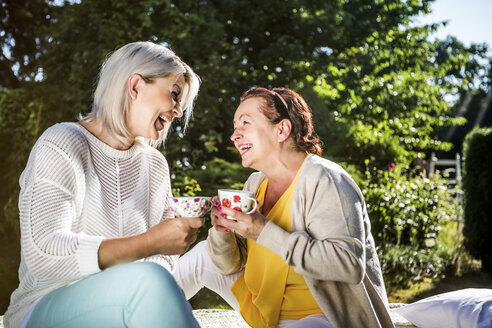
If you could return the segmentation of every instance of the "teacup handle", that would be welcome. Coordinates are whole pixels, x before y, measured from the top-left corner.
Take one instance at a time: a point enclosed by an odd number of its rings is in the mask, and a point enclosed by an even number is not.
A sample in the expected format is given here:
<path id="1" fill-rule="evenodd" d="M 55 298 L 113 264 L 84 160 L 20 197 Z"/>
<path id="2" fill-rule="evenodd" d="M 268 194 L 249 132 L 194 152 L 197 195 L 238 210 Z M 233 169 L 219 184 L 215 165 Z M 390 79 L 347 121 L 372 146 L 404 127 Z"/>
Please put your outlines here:
<path id="1" fill-rule="evenodd" d="M 250 214 L 254 213 L 257 209 L 259 205 L 259 203 L 257 199 L 252 197 L 249 197 L 247 198 L 253 201 L 255 205 L 254 205 L 253 209 L 252 209 L 248 212 L 244 213 L 246 214 Z"/>
<path id="2" fill-rule="evenodd" d="M 212 200 L 211 196 L 208 200 L 207 198 L 207 203 L 208 211 L 207 209 L 206 213 L 211 211 L 212 207 Z"/>

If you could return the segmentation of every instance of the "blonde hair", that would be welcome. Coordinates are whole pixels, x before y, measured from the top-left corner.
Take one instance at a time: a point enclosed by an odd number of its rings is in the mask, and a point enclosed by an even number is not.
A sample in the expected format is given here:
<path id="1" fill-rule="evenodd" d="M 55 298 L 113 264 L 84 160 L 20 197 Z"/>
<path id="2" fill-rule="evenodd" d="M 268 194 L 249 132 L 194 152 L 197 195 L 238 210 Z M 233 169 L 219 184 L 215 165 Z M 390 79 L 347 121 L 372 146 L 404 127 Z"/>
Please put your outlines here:
<path id="1" fill-rule="evenodd" d="M 79 118 L 85 122 L 93 122 L 99 119 L 109 136 L 122 143 L 129 146 L 135 141 L 130 134 L 125 123 L 130 105 L 130 98 L 128 90 L 129 78 L 134 74 L 139 74 L 147 81 L 152 81 L 157 78 L 170 76 L 183 77 L 185 82 L 180 103 L 183 113 L 185 131 L 192 114 L 194 101 L 198 93 L 200 82 L 199 78 L 188 65 L 183 62 L 174 52 L 163 46 L 148 41 L 129 43 L 118 49 L 106 59 L 101 68 L 97 85 L 94 94 L 94 99 L 91 112 L 85 116 Z M 166 124 L 165 128 L 160 132 L 158 140 L 150 140 L 146 141 L 153 147 L 157 147 L 164 143 L 169 130 L 170 124 Z"/>

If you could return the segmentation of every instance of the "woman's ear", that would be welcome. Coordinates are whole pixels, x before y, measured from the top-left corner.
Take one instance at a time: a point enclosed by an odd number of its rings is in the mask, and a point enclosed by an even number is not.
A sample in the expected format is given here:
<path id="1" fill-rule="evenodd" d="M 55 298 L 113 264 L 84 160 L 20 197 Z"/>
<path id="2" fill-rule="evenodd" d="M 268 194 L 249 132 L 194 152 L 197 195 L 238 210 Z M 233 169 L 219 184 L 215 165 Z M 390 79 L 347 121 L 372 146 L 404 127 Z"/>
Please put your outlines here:
<path id="1" fill-rule="evenodd" d="M 286 119 L 283 119 L 283 120 L 278 123 L 277 122 L 278 140 L 280 142 L 282 142 L 288 139 L 290 136 L 292 128 L 292 124 L 290 120 Z"/>
<path id="2" fill-rule="evenodd" d="M 134 100 L 136 99 L 141 86 L 144 81 L 141 75 L 136 73 L 132 75 L 131 75 L 128 81 L 128 91 L 131 99 Z"/>

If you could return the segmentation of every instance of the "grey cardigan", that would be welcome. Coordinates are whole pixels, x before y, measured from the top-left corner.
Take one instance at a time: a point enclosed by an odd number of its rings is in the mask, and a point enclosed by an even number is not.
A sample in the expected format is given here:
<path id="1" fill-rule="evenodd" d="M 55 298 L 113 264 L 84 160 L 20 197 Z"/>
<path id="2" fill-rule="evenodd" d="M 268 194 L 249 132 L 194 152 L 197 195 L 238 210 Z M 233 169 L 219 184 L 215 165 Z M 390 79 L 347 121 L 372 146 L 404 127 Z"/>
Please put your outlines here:
<path id="1" fill-rule="evenodd" d="M 256 241 L 279 255 L 288 266 L 293 266 L 295 271 L 303 276 L 310 291 L 326 317 L 335 328 L 340 327 L 394 327 L 389 314 L 386 292 L 373 238 L 370 232 L 370 224 L 363 196 L 357 185 L 345 170 L 335 163 L 315 155 L 309 155 L 300 173 L 294 192 L 291 211 L 291 233 L 287 232 L 269 220 Z M 246 240 L 240 236 L 218 232 L 212 226 L 207 239 L 207 250 L 216 266 L 225 274 L 237 272 L 244 268 L 247 257 Z M 250 176 L 244 186 L 245 190 L 256 191 L 266 176 L 257 171 Z"/>

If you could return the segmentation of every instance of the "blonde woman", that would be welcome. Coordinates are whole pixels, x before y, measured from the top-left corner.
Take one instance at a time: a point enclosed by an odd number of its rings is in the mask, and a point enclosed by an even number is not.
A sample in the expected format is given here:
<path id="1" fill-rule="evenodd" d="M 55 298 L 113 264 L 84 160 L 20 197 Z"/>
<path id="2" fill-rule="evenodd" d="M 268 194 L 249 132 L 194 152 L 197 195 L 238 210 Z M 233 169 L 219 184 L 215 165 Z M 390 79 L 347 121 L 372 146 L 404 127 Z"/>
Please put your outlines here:
<path id="1" fill-rule="evenodd" d="M 91 112 L 78 122 L 57 124 L 46 130 L 33 147 L 26 167 L 20 179 L 21 190 L 19 203 L 21 235 L 21 262 L 19 272 L 20 286 L 12 293 L 10 305 L 4 319 L 6 327 L 197 327 L 189 305 L 170 274 L 175 270 L 177 258 L 196 238 L 196 231 L 204 222 L 200 219 L 185 218 L 174 221 L 168 207 L 171 192 L 168 165 L 163 155 L 154 147 L 164 142 L 169 127 L 174 119 L 185 115 L 185 126 L 188 121 L 199 86 L 199 77 L 168 48 L 148 42 L 134 42 L 119 48 L 105 62 L 101 69 Z"/>

